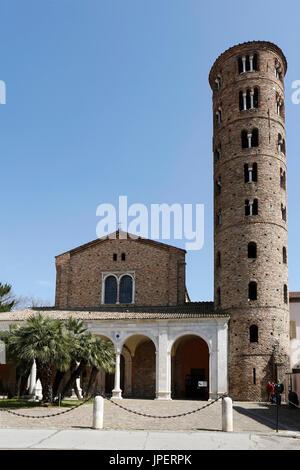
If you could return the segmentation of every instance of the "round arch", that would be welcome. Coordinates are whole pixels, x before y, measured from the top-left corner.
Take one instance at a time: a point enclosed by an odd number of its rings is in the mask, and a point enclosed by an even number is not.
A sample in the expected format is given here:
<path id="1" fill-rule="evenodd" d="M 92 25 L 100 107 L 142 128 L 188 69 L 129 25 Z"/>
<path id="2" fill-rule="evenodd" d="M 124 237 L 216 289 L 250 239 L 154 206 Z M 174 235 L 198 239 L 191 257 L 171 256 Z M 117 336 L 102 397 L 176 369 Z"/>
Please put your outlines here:
<path id="1" fill-rule="evenodd" d="M 155 398 L 156 384 L 156 345 L 150 335 L 142 333 L 129 334 L 122 342 L 122 349 L 120 349 L 125 358 L 125 381 L 127 396 L 129 391 L 131 396 L 137 398 Z M 126 348 L 126 354 L 124 352 Z"/>
<path id="2" fill-rule="evenodd" d="M 203 337 L 192 332 L 179 335 L 174 340 L 171 347 L 171 389 L 173 398 L 188 399 L 206 400 L 209 398 L 210 370 L 210 350 L 209 343 Z"/>

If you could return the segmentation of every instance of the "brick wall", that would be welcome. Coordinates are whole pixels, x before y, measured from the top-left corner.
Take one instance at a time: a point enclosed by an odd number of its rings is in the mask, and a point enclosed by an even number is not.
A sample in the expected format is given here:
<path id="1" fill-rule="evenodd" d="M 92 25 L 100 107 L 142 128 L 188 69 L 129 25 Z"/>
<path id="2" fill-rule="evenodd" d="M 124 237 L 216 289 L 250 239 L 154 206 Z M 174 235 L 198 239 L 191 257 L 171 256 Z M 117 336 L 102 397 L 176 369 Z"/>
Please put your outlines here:
<path id="1" fill-rule="evenodd" d="M 285 126 L 284 115 L 278 116 L 276 106 L 276 95 L 284 96 L 283 78 L 286 70 L 286 60 L 281 50 L 275 45 L 265 42 L 252 42 L 233 47 L 220 56 L 215 63 L 210 74 L 210 83 L 213 90 L 214 131 L 213 150 L 221 144 L 221 158 L 218 162 L 214 155 L 214 189 L 217 181 L 221 176 L 221 193 L 214 192 L 215 296 L 216 301 L 220 289 L 221 303 L 217 308 L 230 314 L 229 345 L 229 383 L 231 396 L 237 400 L 265 400 L 267 380 L 275 380 L 277 375 L 288 368 L 289 344 L 289 306 L 284 301 L 284 285 L 288 285 L 288 265 L 283 262 L 282 248 L 288 247 L 287 234 L 287 222 L 282 219 L 281 204 L 286 208 L 287 200 L 286 190 L 280 186 L 280 169 L 286 172 L 286 157 L 278 149 L 278 133 L 285 139 Z M 239 92 L 255 87 L 259 89 L 259 108 L 240 111 Z M 238 68 L 238 57 L 257 53 L 259 70 L 240 74 Z M 241 134 L 243 130 L 251 131 L 254 127 L 259 130 L 259 147 L 242 149 Z M 257 182 L 244 183 L 244 164 L 251 164 L 257 163 L 258 175 Z M 258 216 L 245 216 L 245 200 L 258 199 Z M 257 300 L 248 301 L 248 284 L 252 281 L 257 282 Z M 248 242 L 257 243 L 257 259 L 248 258 Z M 258 342 L 250 342 L 249 326 L 258 325 Z M 276 78 L 275 67 L 276 60 L 281 64 L 282 79 Z M 219 106 L 222 110 L 222 123 L 216 124 L 215 113 Z M 214 81 L 219 73 L 223 83 L 218 91 Z M 221 212 L 222 224 L 216 228 L 216 215 Z M 221 265 L 216 267 L 217 252 L 221 253 Z"/>
<path id="2" fill-rule="evenodd" d="M 141 239 L 118 239 L 99 240 L 75 249 L 56 257 L 57 278 L 56 283 L 56 307 L 63 308 L 87 308 L 100 306 L 102 297 L 102 273 L 109 271 L 124 272 L 132 270 L 135 274 L 135 305 L 141 306 L 170 305 L 183 304 L 185 299 L 185 251 L 163 244 Z M 120 260 L 123 252 L 126 256 L 125 261 Z M 117 254 L 117 261 L 113 260 L 113 253 Z"/>

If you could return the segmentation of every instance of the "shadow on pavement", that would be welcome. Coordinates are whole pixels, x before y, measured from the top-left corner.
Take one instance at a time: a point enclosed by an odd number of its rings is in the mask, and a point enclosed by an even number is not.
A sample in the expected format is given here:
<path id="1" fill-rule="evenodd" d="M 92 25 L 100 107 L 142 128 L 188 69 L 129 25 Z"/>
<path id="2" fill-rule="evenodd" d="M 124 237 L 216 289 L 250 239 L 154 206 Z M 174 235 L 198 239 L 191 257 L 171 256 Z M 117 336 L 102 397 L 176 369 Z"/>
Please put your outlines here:
<path id="1" fill-rule="evenodd" d="M 251 418 L 261 424 L 268 427 L 273 430 L 276 430 L 277 411 L 275 405 L 262 404 L 256 403 L 257 408 L 248 408 L 241 406 L 233 406 L 234 411 L 244 415 Z M 299 410 L 290 408 L 286 405 L 280 405 L 278 411 L 278 429 L 281 430 L 300 431 L 300 414 Z"/>

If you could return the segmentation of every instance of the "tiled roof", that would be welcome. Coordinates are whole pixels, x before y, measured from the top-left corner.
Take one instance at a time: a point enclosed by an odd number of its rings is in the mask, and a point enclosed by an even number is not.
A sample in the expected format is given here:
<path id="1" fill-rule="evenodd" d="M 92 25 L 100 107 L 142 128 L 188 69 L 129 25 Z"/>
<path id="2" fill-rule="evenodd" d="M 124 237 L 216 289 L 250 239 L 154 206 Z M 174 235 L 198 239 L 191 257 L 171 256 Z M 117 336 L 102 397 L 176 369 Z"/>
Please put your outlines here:
<path id="1" fill-rule="evenodd" d="M 0 317 L 0 321 L 23 321 L 40 312 L 52 318 L 62 319 L 66 319 L 70 317 L 86 320 L 122 320 L 169 319 L 209 318 L 217 318 L 228 317 L 227 314 L 215 312 L 213 302 L 193 302 L 178 306 L 146 307 L 109 307 L 105 306 L 97 309 L 56 309 L 52 307 L 35 308 L 17 311 L 5 312 L 1 313 Z"/>

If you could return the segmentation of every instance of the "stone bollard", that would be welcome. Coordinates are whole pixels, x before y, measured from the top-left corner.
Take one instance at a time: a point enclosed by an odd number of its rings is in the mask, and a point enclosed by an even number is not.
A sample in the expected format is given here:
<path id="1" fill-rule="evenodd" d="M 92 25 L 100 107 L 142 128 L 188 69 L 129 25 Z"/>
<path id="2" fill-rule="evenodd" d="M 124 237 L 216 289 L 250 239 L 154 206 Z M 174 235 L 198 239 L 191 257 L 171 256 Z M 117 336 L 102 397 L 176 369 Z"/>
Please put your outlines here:
<path id="1" fill-rule="evenodd" d="M 101 429 L 103 428 L 103 424 L 104 404 L 104 400 L 102 396 L 97 396 L 94 398 L 93 411 L 93 429 Z"/>
<path id="2" fill-rule="evenodd" d="M 222 431 L 225 432 L 233 432 L 233 414 L 232 399 L 228 397 L 224 397 L 222 400 Z"/>

